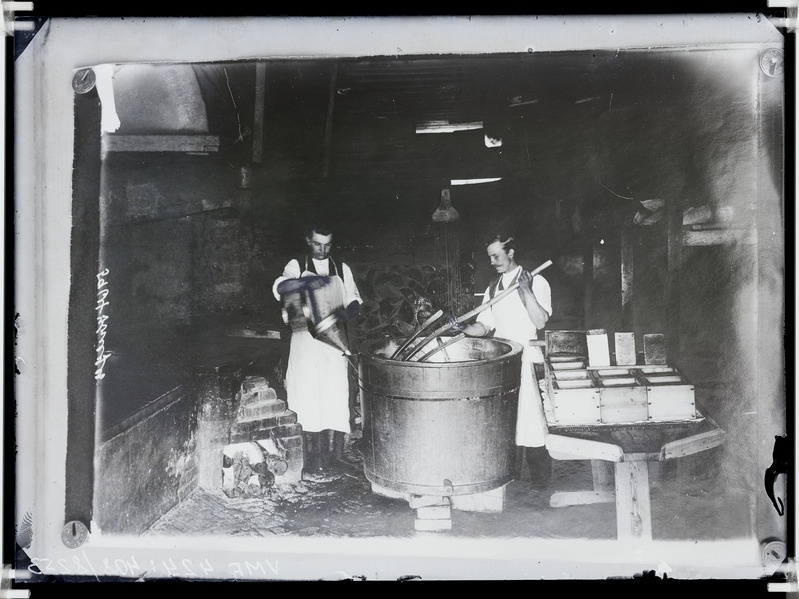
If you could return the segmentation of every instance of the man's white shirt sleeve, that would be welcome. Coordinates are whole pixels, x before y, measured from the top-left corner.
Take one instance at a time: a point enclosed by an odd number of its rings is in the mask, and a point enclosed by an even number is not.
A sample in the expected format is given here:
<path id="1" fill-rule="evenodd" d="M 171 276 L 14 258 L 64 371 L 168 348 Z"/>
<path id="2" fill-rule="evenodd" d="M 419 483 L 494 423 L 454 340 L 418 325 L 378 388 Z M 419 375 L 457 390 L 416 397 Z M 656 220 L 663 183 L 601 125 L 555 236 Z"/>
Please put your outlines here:
<path id="1" fill-rule="evenodd" d="M 281 297 L 277 290 L 278 285 L 285 280 L 296 278 L 299 278 L 301 273 L 299 263 L 296 259 L 292 259 L 287 263 L 281 276 L 274 281 L 272 289 L 275 299 L 280 301 Z"/>

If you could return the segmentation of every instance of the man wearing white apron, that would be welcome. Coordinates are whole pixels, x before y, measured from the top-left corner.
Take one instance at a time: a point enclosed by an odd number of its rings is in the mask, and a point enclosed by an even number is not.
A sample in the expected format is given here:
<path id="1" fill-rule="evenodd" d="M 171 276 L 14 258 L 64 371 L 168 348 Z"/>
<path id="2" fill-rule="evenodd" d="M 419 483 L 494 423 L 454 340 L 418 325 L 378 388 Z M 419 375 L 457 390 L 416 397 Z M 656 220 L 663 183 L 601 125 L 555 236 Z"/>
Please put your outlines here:
<path id="1" fill-rule="evenodd" d="M 351 432 L 350 419 L 348 361 L 342 350 L 313 337 L 302 317 L 291 320 L 292 330 L 286 376 L 287 401 L 289 409 L 294 410 L 306 436 L 306 448 L 311 462 L 305 466 L 308 471 L 318 470 L 329 464 L 329 431 L 333 431 L 334 457 L 343 462 L 344 435 Z M 307 255 L 289 261 L 273 285 L 273 294 L 278 301 L 288 294 L 296 293 L 304 288 L 314 289 L 333 284 L 338 306 L 346 306 L 346 318 L 353 318 L 363 304 L 350 267 L 344 262 L 336 263 L 330 255 L 333 233 L 325 227 L 316 226 L 307 233 L 306 242 L 310 250 Z"/>
<path id="2" fill-rule="evenodd" d="M 539 387 L 533 371 L 533 362 L 541 363 L 545 360 L 539 347 L 529 345 L 530 341 L 537 339 L 539 330 L 543 329 L 552 313 L 550 285 L 543 276 L 537 275 L 533 277 L 516 262 L 513 237 L 496 236 L 487 246 L 487 253 L 491 264 L 499 274 L 486 289 L 483 299 L 484 304 L 518 281 L 518 292 L 510 294 L 479 314 L 475 323 L 455 325 L 469 336 L 485 337 L 493 333 L 493 337 L 509 339 L 521 343 L 523 347 L 515 443 L 524 449 L 531 476 L 533 486 L 540 489 L 548 486 L 551 473 L 551 461 L 545 445 L 548 428 Z"/>

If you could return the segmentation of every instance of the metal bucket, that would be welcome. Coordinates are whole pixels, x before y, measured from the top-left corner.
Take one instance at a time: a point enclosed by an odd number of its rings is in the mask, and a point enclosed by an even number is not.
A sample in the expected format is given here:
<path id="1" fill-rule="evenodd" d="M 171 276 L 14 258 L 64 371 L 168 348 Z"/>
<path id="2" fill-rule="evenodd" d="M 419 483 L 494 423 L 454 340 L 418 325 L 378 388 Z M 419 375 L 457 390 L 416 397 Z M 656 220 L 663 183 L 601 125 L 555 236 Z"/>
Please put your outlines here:
<path id="1" fill-rule="evenodd" d="M 374 485 L 402 494 L 435 495 L 462 495 L 486 492 L 500 487 L 513 480 L 515 468 L 515 432 L 523 346 L 515 342 L 502 339 L 464 338 L 425 362 L 389 360 L 403 340 L 375 340 L 364 343 L 360 349 L 359 372 L 363 425 L 363 459 L 365 476 Z"/>

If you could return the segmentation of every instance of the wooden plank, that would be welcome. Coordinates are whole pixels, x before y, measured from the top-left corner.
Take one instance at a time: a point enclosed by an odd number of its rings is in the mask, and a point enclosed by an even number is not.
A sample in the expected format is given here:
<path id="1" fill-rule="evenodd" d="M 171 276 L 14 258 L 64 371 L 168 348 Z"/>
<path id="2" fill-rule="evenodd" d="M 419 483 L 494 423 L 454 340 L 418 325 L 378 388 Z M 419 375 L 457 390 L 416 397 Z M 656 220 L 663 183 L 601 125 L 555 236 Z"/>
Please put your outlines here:
<path id="1" fill-rule="evenodd" d="M 266 81 L 266 64 L 262 62 L 257 62 L 256 67 L 255 102 L 254 113 L 253 148 L 253 162 L 258 163 L 262 162 L 263 156 L 264 123 L 265 103 Z"/>
<path id="2" fill-rule="evenodd" d="M 637 360 L 635 337 L 635 332 L 614 332 L 615 361 L 617 366 L 632 366 L 636 364 Z"/>
<path id="3" fill-rule="evenodd" d="M 652 534 L 648 465 L 647 461 L 629 461 L 616 464 L 615 486 L 617 526 L 617 540 L 644 539 L 651 540 Z"/>
<path id="4" fill-rule="evenodd" d="M 615 500 L 615 495 L 613 491 L 572 491 L 568 492 L 554 492 L 550 498 L 550 507 L 563 507 L 577 505 L 585 505 L 599 503 L 613 503 Z"/>
<path id="5" fill-rule="evenodd" d="M 578 459 L 594 459 L 615 462 L 621 461 L 623 454 L 621 447 L 613 444 L 590 440 L 564 436 L 551 433 L 547 435 L 546 447 L 552 457 L 559 460 L 558 455 L 573 456 Z"/>
<path id="6" fill-rule="evenodd" d="M 586 337 L 588 348 L 588 356 L 589 366 L 594 367 L 605 367 L 610 366 L 610 351 L 608 335 L 605 329 L 590 329 L 586 331 Z"/>
<path id="7" fill-rule="evenodd" d="M 752 245 L 756 243 L 756 236 L 754 230 L 746 229 L 715 229 L 695 230 L 687 229 L 683 231 L 683 246 L 709 246 L 729 244 L 741 244 Z"/>
<path id="8" fill-rule="evenodd" d="M 420 507 L 416 509 L 418 519 L 432 520 L 451 519 L 451 508 L 449 502 L 445 503 Z"/>
<path id="9" fill-rule="evenodd" d="M 414 528 L 418 531 L 433 531 L 450 530 L 452 527 L 452 519 L 433 519 L 429 520 L 416 518 L 414 522 Z"/>
<path id="10" fill-rule="evenodd" d="M 633 315 L 634 299 L 633 274 L 634 254 L 634 236 L 635 228 L 626 222 L 621 229 L 621 243 L 620 258 L 621 280 L 621 318 L 622 328 L 633 331 L 634 325 Z"/>
<path id="11" fill-rule="evenodd" d="M 659 460 L 666 460 L 681 457 L 701 452 L 722 445 L 726 432 L 720 428 L 667 443 L 663 445 Z"/>
<path id="12" fill-rule="evenodd" d="M 107 134 L 102 137 L 103 152 L 199 152 L 204 153 L 219 151 L 219 137 L 212 135 L 111 135 Z"/>
<path id="13" fill-rule="evenodd" d="M 589 459 L 582 455 L 577 455 L 569 453 L 565 453 L 554 451 L 550 451 L 550 458 L 561 461 L 578 460 L 584 460 Z"/>

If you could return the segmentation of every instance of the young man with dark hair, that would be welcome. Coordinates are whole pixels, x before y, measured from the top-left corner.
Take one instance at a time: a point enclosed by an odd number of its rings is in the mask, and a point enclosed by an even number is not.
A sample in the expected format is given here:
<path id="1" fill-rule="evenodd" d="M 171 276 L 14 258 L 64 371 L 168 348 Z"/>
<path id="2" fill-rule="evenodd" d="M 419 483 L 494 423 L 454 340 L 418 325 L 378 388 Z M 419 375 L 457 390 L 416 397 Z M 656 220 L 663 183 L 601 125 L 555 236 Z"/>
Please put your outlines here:
<path id="1" fill-rule="evenodd" d="M 351 432 L 349 396 L 349 361 L 341 350 L 313 336 L 308 329 L 307 318 L 289 318 L 292 329 L 286 378 L 287 399 L 288 407 L 295 412 L 305 434 L 306 471 L 312 472 L 326 469 L 334 461 L 339 464 L 352 467 L 343 454 L 345 435 Z M 276 299 L 285 301 L 288 297 L 303 292 L 307 294 L 324 288 L 332 305 L 339 306 L 344 319 L 352 318 L 358 313 L 362 301 L 350 268 L 345 262 L 337 262 L 330 254 L 333 243 L 333 231 L 324 225 L 316 225 L 309 230 L 305 239 L 308 249 L 304 255 L 291 259 L 273 285 L 273 293 Z M 333 454 L 330 453 L 331 434 L 333 438 Z"/>

